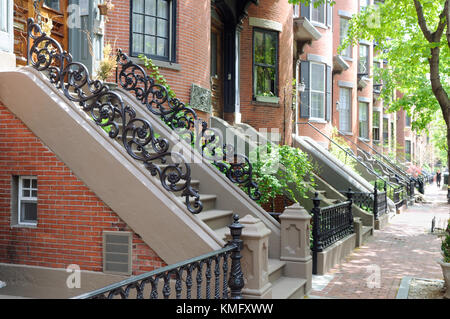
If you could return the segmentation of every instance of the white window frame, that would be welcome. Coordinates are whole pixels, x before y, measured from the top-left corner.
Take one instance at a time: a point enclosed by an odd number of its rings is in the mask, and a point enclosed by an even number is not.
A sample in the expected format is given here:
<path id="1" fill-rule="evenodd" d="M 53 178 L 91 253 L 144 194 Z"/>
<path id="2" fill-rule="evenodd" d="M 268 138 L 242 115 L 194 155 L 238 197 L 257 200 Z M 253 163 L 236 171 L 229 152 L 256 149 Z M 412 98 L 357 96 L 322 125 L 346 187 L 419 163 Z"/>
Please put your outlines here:
<path id="1" fill-rule="evenodd" d="M 339 129 L 344 133 L 352 133 L 352 95 L 353 93 L 351 88 L 344 87 L 340 87 L 339 90 L 340 97 L 339 102 L 340 102 L 339 109 Z M 348 108 L 343 108 L 344 104 L 342 100 L 343 93 L 342 95 L 343 90 L 344 91 L 349 91 Z M 347 115 L 348 119 L 348 128 L 343 129 L 342 127 L 342 123 L 343 115 Z"/>
<path id="2" fill-rule="evenodd" d="M 313 22 L 323 26 L 326 26 L 327 20 L 327 5 L 328 4 L 324 3 L 319 6 L 320 7 L 314 8 L 314 0 L 312 0 L 309 7 L 310 9 L 310 18 L 311 22 Z M 323 22 L 319 21 L 313 19 L 313 9 L 315 10 L 321 8 L 322 6 L 324 20 Z"/>
<path id="3" fill-rule="evenodd" d="M 365 102 L 359 102 L 358 105 L 358 121 L 359 125 L 358 136 L 359 138 L 365 140 L 369 140 L 369 103 Z M 361 121 L 365 122 L 366 123 L 367 135 L 365 136 L 361 136 Z M 366 109 L 366 116 L 365 120 L 362 120 L 361 117 L 361 106 L 362 104 L 365 105 Z"/>
<path id="4" fill-rule="evenodd" d="M 23 221 L 22 222 L 21 207 L 22 202 L 35 203 L 36 203 L 37 206 L 37 196 L 35 197 L 31 196 L 32 192 L 32 190 L 36 190 L 36 194 L 38 190 L 37 185 L 35 189 L 32 186 L 32 181 L 35 180 L 37 184 L 37 177 L 35 176 L 19 176 L 18 183 L 18 201 L 17 214 L 18 224 L 21 225 L 37 225 L 37 219 L 35 222 Z M 30 190 L 30 196 L 28 197 L 23 196 L 23 180 L 25 179 L 29 179 L 30 181 L 30 188 L 25 188 Z"/>
<path id="5" fill-rule="evenodd" d="M 300 17 L 300 5 L 296 4 L 294 4 L 293 7 L 293 17 L 296 18 Z"/>
<path id="6" fill-rule="evenodd" d="M 359 45 L 358 60 L 358 73 L 367 73 L 369 76 L 370 72 L 370 47 L 369 45 L 361 44 Z M 367 61 L 365 65 L 367 69 L 363 72 L 359 72 L 363 70 L 360 70 L 361 60 L 361 48 L 364 47 L 366 48 L 366 61 Z"/>
<path id="7" fill-rule="evenodd" d="M 309 92 L 310 96 L 310 119 L 313 120 L 325 121 L 326 96 L 326 89 L 327 85 L 326 80 L 326 65 L 322 63 L 318 63 L 310 61 L 310 80 L 309 84 L 310 88 Z M 312 79 L 313 73 L 312 71 L 313 65 L 318 65 L 323 67 L 323 81 L 324 85 L 323 92 L 315 90 L 313 90 L 313 83 Z M 312 93 L 318 93 L 323 94 L 323 103 L 322 107 L 323 113 L 323 117 L 316 117 L 312 116 Z"/>
<path id="8" fill-rule="evenodd" d="M 339 25 L 339 29 L 340 35 L 339 43 L 341 46 L 344 38 L 341 31 L 342 31 L 342 20 L 346 20 L 348 24 L 350 21 L 350 19 L 344 17 L 340 17 Z M 341 52 L 341 56 L 349 58 L 352 58 L 353 48 L 350 46 L 349 46 L 346 48 Z M 347 50 L 349 51 L 349 55 L 345 55 L 345 54 Z M 348 25 L 347 27 L 347 33 L 348 31 Z"/>
<path id="9" fill-rule="evenodd" d="M 378 142 L 380 142 L 382 138 L 380 135 L 381 135 L 381 130 L 380 126 L 383 125 L 380 123 L 382 119 L 381 116 L 381 112 L 377 110 L 374 110 L 372 116 L 372 137 L 373 141 Z M 378 126 L 375 126 L 375 119 L 374 114 L 377 113 L 378 113 Z M 375 139 L 374 133 L 374 129 L 378 128 L 378 139 Z"/>

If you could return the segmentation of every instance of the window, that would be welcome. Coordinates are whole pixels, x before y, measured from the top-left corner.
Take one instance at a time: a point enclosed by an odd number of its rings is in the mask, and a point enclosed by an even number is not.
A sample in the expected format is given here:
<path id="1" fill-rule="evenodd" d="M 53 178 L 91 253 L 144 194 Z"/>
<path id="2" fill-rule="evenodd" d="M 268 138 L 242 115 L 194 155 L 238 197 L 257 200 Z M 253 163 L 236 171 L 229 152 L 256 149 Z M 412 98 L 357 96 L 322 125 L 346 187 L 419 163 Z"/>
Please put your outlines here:
<path id="1" fill-rule="evenodd" d="M 409 116 L 406 112 L 405 117 L 405 125 L 406 127 L 410 127 L 411 125 L 411 116 Z"/>
<path id="2" fill-rule="evenodd" d="M 18 224 L 33 225 L 37 224 L 37 178 L 30 176 L 19 176 L 18 181 L 18 191 L 17 208 Z"/>
<path id="3" fill-rule="evenodd" d="M 56 11 L 60 11 L 60 1 L 58 0 L 44 0 L 44 6 L 52 9 Z"/>
<path id="4" fill-rule="evenodd" d="M 254 96 L 277 96 L 278 60 L 277 62 L 278 48 L 278 32 L 254 28 L 253 33 L 254 46 L 253 67 L 254 77 L 253 75 L 254 85 Z"/>
<path id="5" fill-rule="evenodd" d="M 311 118 L 321 119 L 325 119 L 325 64 L 311 63 L 311 85 L 310 89 L 311 99 L 310 98 L 311 104 Z"/>
<path id="6" fill-rule="evenodd" d="M 300 5 L 293 5 L 293 16 L 294 18 L 298 18 L 300 15 Z"/>
<path id="7" fill-rule="evenodd" d="M 175 61 L 174 47 L 174 28 L 175 24 L 174 5 L 174 0 L 132 0 L 131 35 L 131 56 L 137 56 L 141 54 L 161 60 L 171 61 Z"/>
<path id="8" fill-rule="evenodd" d="M 341 18 L 340 21 L 340 44 L 341 46 L 343 42 L 347 36 L 349 25 L 349 19 Z M 342 56 L 351 58 L 352 56 L 352 48 L 353 47 L 349 46 L 345 48 L 341 53 Z"/>
<path id="9" fill-rule="evenodd" d="M 363 74 L 368 75 L 369 73 L 369 46 L 360 44 L 359 47 L 359 55 L 358 72 L 359 74 Z"/>
<path id="10" fill-rule="evenodd" d="M 373 112 L 373 115 L 372 136 L 373 134 L 372 138 L 373 140 L 378 142 L 380 139 L 380 112 L 376 111 Z"/>
<path id="11" fill-rule="evenodd" d="M 391 122 L 391 128 L 390 126 L 391 136 L 391 149 L 393 149 L 395 145 L 395 137 L 394 124 L 395 123 Z"/>
<path id="12" fill-rule="evenodd" d="M 411 159 L 411 141 L 407 140 L 405 140 L 405 153 L 406 159 L 410 161 Z"/>
<path id="13" fill-rule="evenodd" d="M 326 4 L 324 3 L 316 7 L 314 6 L 316 5 L 312 4 L 310 5 L 311 9 L 311 21 L 317 22 L 318 23 L 325 24 L 326 22 Z M 316 0 L 315 0 L 314 3 L 318 1 Z"/>
<path id="14" fill-rule="evenodd" d="M 351 89 L 347 88 L 340 88 L 340 94 L 339 117 L 339 129 L 343 132 L 352 132 L 351 123 L 351 97 L 352 93 Z"/>
<path id="15" fill-rule="evenodd" d="M 360 10 L 363 10 L 370 5 L 370 0 L 361 0 L 359 1 L 360 5 Z"/>
<path id="16" fill-rule="evenodd" d="M 368 129 L 369 125 L 368 120 L 368 107 L 369 107 L 368 103 L 363 102 L 359 102 L 359 137 L 364 139 L 368 139 L 369 138 Z"/>
<path id="17" fill-rule="evenodd" d="M 389 120 L 387 118 L 383 118 L 383 144 L 384 146 L 388 146 L 389 140 Z"/>

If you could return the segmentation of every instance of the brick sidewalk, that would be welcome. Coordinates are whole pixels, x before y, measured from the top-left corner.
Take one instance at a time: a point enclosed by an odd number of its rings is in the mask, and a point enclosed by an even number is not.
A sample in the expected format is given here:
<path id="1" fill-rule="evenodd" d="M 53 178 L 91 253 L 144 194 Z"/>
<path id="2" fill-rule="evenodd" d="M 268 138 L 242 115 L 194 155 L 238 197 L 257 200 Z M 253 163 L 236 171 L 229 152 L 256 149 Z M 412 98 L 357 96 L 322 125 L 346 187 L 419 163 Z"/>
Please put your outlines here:
<path id="1" fill-rule="evenodd" d="M 333 278 L 322 291 L 312 290 L 310 295 L 334 298 L 395 299 L 401 280 L 405 276 L 410 276 L 418 278 L 443 279 L 441 268 L 436 261 L 440 256 L 440 248 L 441 242 L 439 238 L 430 232 L 432 219 L 435 215 L 437 220 L 444 221 L 450 217 L 450 205 L 446 204 L 446 191 L 439 191 L 435 184 L 427 186 L 425 193 L 426 198 L 433 204 L 416 204 L 399 214 L 395 215 L 384 229 L 375 231 L 374 235 L 362 246 L 354 250 L 352 254 L 347 257 L 345 261 L 331 270 L 327 275 Z M 373 283 L 377 273 L 375 269 L 379 269 L 380 287 L 369 288 L 368 283 Z"/>

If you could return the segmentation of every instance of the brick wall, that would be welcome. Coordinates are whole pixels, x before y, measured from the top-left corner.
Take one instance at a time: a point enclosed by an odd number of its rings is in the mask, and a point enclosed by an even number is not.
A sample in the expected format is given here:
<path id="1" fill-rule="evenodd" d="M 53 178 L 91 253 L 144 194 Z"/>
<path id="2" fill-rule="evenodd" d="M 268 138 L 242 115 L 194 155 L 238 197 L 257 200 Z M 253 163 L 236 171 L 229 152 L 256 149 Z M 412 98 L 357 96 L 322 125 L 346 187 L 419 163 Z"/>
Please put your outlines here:
<path id="1" fill-rule="evenodd" d="M 287 1 L 260 1 L 259 6 L 250 5 L 248 11 L 249 17 L 260 18 L 278 22 L 282 24 L 282 31 L 279 35 L 278 70 L 278 88 L 279 104 L 270 105 L 266 103 L 260 103 L 252 100 L 253 94 L 253 77 L 252 73 L 253 53 L 253 27 L 249 25 L 249 19 L 244 19 L 240 42 L 241 52 L 241 66 L 240 103 L 242 118 L 242 122 L 247 123 L 256 129 L 265 128 L 277 128 L 282 140 L 282 144 L 291 144 L 292 124 L 292 90 L 293 68 L 293 35 L 292 30 L 293 26 L 292 7 Z"/>
<path id="2" fill-rule="evenodd" d="M 78 264 L 82 270 L 103 271 L 102 249 L 103 231 L 132 231 L 119 217 L 74 175 L 72 171 L 17 118 L 0 101 L 0 262 L 58 268 L 65 268 L 71 264 Z M 12 176 L 29 175 L 37 176 L 38 184 L 38 224 L 35 228 L 11 227 L 11 208 Z M 142 241 L 138 234 L 133 233 L 133 248 L 132 252 L 133 274 L 149 271 L 165 265 L 155 252 Z"/>

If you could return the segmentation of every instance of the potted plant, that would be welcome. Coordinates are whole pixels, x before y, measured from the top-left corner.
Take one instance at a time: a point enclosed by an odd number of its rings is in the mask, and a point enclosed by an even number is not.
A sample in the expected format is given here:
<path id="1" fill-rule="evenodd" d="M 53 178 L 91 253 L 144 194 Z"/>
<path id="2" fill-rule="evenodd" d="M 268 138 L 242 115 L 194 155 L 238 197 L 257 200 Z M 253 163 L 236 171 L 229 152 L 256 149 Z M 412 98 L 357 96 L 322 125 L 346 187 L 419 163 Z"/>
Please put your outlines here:
<path id="1" fill-rule="evenodd" d="M 112 0 L 107 0 L 103 3 L 98 4 L 98 7 L 100 11 L 100 15 L 108 16 L 107 15 L 109 10 L 112 10 L 114 7 L 113 3 L 112 5 Z"/>
<path id="2" fill-rule="evenodd" d="M 449 219 L 446 231 L 445 230 L 445 235 L 441 245 L 442 255 L 443 256 L 442 260 L 438 260 L 439 265 L 440 264 L 442 269 L 445 282 L 446 291 L 443 298 L 450 299 L 450 219 Z"/>
<path id="3" fill-rule="evenodd" d="M 106 43 L 103 48 L 103 59 L 100 61 L 95 73 L 96 75 L 96 79 L 103 81 L 107 85 L 108 85 L 110 89 L 115 89 L 117 86 L 117 84 L 113 82 L 106 82 L 108 78 L 112 75 L 117 66 L 117 57 L 110 43 Z"/>

